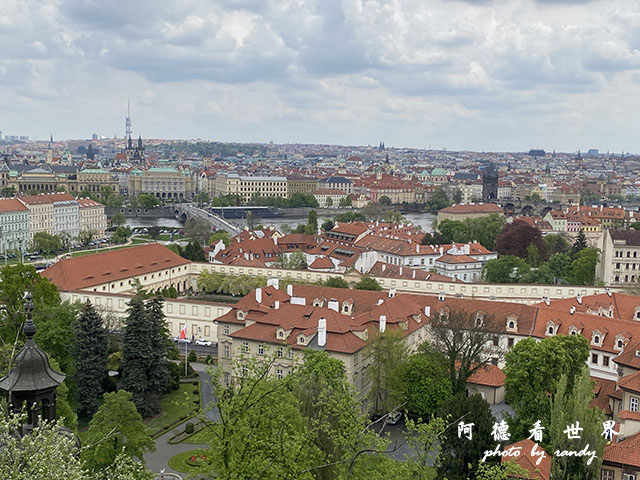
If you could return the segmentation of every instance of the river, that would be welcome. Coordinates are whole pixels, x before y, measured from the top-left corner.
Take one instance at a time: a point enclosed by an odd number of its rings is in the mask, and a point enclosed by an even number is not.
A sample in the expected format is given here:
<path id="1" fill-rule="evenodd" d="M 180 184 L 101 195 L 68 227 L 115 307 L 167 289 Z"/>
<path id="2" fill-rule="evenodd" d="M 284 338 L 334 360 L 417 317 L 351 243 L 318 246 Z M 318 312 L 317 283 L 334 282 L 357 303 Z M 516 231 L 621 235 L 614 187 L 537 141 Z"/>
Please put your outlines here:
<path id="1" fill-rule="evenodd" d="M 137 217 L 133 218 L 126 218 L 125 225 L 132 228 L 156 226 L 170 228 L 182 228 L 183 224 L 174 218 L 146 218 Z M 299 224 L 307 222 L 307 217 L 286 217 L 264 218 L 265 219 L 255 218 L 255 225 L 271 226 L 279 229 L 282 225 L 286 224 L 293 228 Z M 410 213 L 403 216 L 410 222 L 421 227 L 424 232 L 432 232 L 432 222 L 436 219 L 436 215 L 429 213 Z M 318 222 L 320 225 L 334 216 L 323 216 L 318 216 Z M 229 220 L 235 224 L 244 224 L 244 219 L 233 219 Z"/>

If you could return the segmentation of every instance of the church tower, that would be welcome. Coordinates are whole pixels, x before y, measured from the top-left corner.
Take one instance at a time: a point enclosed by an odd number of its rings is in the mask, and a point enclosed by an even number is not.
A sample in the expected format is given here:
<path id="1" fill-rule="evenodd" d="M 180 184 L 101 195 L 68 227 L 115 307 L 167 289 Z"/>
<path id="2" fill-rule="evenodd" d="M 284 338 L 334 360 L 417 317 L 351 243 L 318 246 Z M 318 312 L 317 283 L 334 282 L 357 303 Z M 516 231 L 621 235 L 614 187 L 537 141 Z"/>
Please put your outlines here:
<path id="1" fill-rule="evenodd" d="M 493 163 L 494 162 L 490 162 L 488 166 L 485 170 L 482 177 L 483 185 L 483 192 L 482 194 L 484 202 L 495 202 L 498 197 L 498 172 Z"/>

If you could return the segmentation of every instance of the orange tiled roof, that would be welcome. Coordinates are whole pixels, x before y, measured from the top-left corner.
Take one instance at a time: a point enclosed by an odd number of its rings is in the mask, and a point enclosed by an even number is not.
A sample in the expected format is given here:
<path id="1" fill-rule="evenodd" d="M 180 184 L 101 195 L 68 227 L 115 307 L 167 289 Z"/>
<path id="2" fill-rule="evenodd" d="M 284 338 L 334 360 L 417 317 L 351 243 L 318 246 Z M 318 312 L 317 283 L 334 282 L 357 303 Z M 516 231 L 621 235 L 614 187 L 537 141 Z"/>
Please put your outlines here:
<path id="1" fill-rule="evenodd" d="M 439 211 L 446 213 L 456 213 L 460 214 L 469 213 L 503 213 L 502 207 L 496 204 L 486 203 L 476 203 L 472 204 L 458 204 L 445 208 Z"/>
<path id="2" fill-rule="evenodd" d="M 481 261 L 470 256 L 466 255 L 460 255 L 444 254 L 435 261 L 442 263 L 452 264 L 475 263 L 480 264 Z"/>
<path id="3" fill-rule="evenodd" d="M 469 383 L 494 387 L 499 387 L 504 385 L 505 375 L 501 369 L 492 364 L 486 364 L 478 369 L 468 378 L 467 382 Z"/>
<path id="4" fill-rule="evenodd" d="M 630 467 L 640 468 L 640 433 L 639 433 L 620 441 L 606 445 L 603 458 L 603 465 L 615 464 Z"/>
<path id="5" fill-rule="evenodd" d="M 551 475 L 551 458 L 547 453 L 538 465 L 537 462 L 541 457 L 532 458 L 531 453 L 534 443 L 531 439 L 525 439 L 513 444 L 504 446 L 504 450 L 508 450 L 513 447 L 520 447 L 519 455 L 506 455 L 501 458 L 501 463 L 510 462 L 514 462 L 529 472 L 530 476 L 527 478 L 534 479 L 549 480 Z M 544 451 L 539 445 L 535 448 L 539 451 Z"/>
<path id="6" fill-rule="evenodd" d="M 59 290 L 67 291 L 83 289 L 89 287 L 171 268 L 178 267 L 192 263 L 160 244 L 150 244 L 76 257 L 62 260 L 41 272 L 42 276 L 48 279 L 57 286 Z"/>
<path id="7" fill-rule="evenodd" d="M 10 198 L 8 199 L 0 199 L 0 212 L 9 212 L 28 211 L 27 207 L 15 198 Z"/>

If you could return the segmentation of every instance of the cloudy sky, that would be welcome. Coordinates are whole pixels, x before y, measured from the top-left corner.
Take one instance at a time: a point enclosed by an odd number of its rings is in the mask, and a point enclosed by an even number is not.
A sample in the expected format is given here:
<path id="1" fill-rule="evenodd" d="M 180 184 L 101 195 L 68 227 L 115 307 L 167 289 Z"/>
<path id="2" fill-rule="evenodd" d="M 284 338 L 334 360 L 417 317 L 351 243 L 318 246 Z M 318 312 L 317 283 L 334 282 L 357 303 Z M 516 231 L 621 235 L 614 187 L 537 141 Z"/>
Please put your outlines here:
<path id="1" fill-rule="evenodd" d="M 329 143 L 364 145 L 385 141 L 387 145 L 456 149 L 520 151 L 535 147 L 565 151 L 592 149 L 640 152 L 640 2 L 636 0 L 290 0 L 1 0 L 0 7 L 0 128 L 4 134 L 20 134 L 38 138 L 87 138 L 93 133 L 123 136 L 127 97 L 131 97 L 134 134 L 157 138 L 199 138 L 226 141 Z"/>

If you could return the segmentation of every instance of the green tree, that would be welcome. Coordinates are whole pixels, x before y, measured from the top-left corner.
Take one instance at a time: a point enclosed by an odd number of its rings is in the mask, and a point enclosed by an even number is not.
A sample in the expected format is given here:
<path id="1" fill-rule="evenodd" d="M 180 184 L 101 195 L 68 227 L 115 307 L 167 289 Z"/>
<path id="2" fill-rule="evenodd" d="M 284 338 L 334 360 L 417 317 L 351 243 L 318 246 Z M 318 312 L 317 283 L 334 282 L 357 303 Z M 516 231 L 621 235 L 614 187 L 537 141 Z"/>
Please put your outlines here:
<path id="1" fill-rule="evenodd" d="M 10 187 L 3 187 L 0 191 L 0 195 L 4 198 L 8 198 L 13 197 L 16 195 L 16 191 L 14 187 Z"/>
<path id="2" fill-rule="evenodd" d="M 492 214 L 486 217 L 465 219 L 464 223 L 468 229 L 470 240 L 475 240 L 489 250 L 494 250 L 496 238 L 504 228 L 505 220 L 504 216 L 496 214 Z"/>
<path id="3" fill-rule="evenodd" d="M 330 277 L 324 281 L 324 286 L 328 287 L 339 288 L 344 288 L 348 289 L 349 287 L 348 283 L 341 277 Z"/>
<path id="4" fill-rule="evenodd" d="M 372 384 L 369 394 L 372 413 L 386 414 L 400 407 L 403 402 L 403 392 L 402 373 L 407 357 L 407 349 L 403 339 L 401 330 L 392 330 L 386 329 L 385 332 L 372 335 L 368 340 L 365 354 L 370 362 L 367 372 Z"/>
<path id="5" fill-rule="evenodd" d="M 510 480 L 514 478 L 529 478 L 530 472 L 519 465 L 514 461 L 508 461 L 501 464 L 479 463 L 475 475 L 475 480 Z"/>
<path id="6" fill-rule="evenodd" d="M 150 361 L 154 356 L 152 339 L 150 335 L 152 328 L 150 320 L 145 307 L 140 290 L 129 302 L 128 315 L 126 320 L 123 338 L 122 385 L 124 389 L 131 393 L 131 397 L 139 413 L 145 417 L 155 413 L 157 406 L 150 404 L 147 394 L 151 388 L 149 379 Z"/>
<path id="7" fill-rule="evenodd" d="M 453 198 L 452 196 L 453 203 L 458 204 L 462 203 L 462 193 L 458 187 L 454 193 Z"/>
<path id="8" fill-rule="evenodd" d="M 471 237 L 471 233 L 468 225 L 460 221 L 445 219 L 438 224 L 438 229 L 446 243 L 450 243 L 454 242 L 459 243 L 466 243 L 472 240 Z"/>
<path id="9" fill-rule="evenodd" d="M 543 239 L 547 246 L 548 251 L 550 255 L 558 253 L 566 253 L 571 250 L 571 246 L 564 236 L 561 234 L 549 234 L 545 236 L 544 235 Z"/>
<path id="10" fill-rule="evenodd" d="M 452 393 L 450 378 L 445 359 L 440 353 L 424 353 L 420 352 L 409 356 L 402 373 L 403 387 L 403 392 L 407 410 L 412 413 L 424 419 L 429 418 L 439 410 L 443 403 L 448 401 Z"/>
<path id="11" fill-rule="evenodd" d="M 309 225 L 314 233 L 316 233 L 318 229 L 318 227 L 317 212 L 314 210 L 310 210 L 308 214 L 308 218 L 307 225 Z"/>
<path id="12" fill-rule="evenodd" d="M 79 417 L 84 420 L 89 420 L 97 411 L 104 392 L 104 386 L 107 379 L 108 333 L 103 325 L 103 319 L 88 300 L 83 306 L 81 313 L 71 326 L 75 340 L 75 347 L 73 353 L 73 363 L 75 370 L 77 412 Z"/>
<path id="13" fill-rule="evenodd" d="M 115 214 L 114 214 L 111 219 L 111 225 L 115 227 L 117 227 L 125 224 L 126 220 L 125 216 L 121 213 L 119 212 Z"/>
<path id="14" fill-rule="evenodd" d="M 321 227 L 323 231 L 329 231 L 333 229 L 334 227 L 335 226 L 333 221 L 329 219 L 324 222 L 323 221 L 322 227 Z"/>
<path id="15" fill-rule="evenodd" d="M 131 399 L 131 394 L 123 389 L 117 392 L 104 394 L 104 401 L 90 422 L 87 437 L 87 448 L 83 450 L 81 457 L 86 467 L 92 471 L 98 471 L 114 464 L 120 452 L 124 451 L 127 456 L 142 459 L 145 452 L 156 450 L 152 439 L 146 434 L 142 419 Z"/>
<path id="16" fill-rule="evenodd" d="M 358 290 L 363 290 L 380 291 L 383 289 L 378 282 L 374 278 L 368 277 L 362 277 L 353 287 Z"/>
<path id="17" fill-rule="evenodd" d="M 205 192 L 200 192 L 194 196 L 194 202 L 198 203 L 199 204 L 204 204 L 209 205 L 210 201 L 208 194 Z"/>
<path id="18" fill-rule="evenodd" d="M 147 301 L 145 305 L 146 314 L 149 320 L 150 330 L 148 333 L 151 341 L 151 347 L 152 356 L 148 372 L 149 384 L 149 391 L 148 396 L 153 397 L 147 400 L 153 405 L 159 405 L 159 401 L 162 394 L 169 391 L 170 383 L 170 375 L 167 357 L 167 347 L 172 345 L 167 328 L 163 307 L 163 301 L 162 297 L 156 296 Z"/>
<path id="19" fill-rule="evenodd" d="M 573 389 L 568 388 L 568 377 L 565 373 L 559 379 L 556 393 L 551 408 L 551 423 L 549 431 L 551 438 L 552 451 L 563 451 L 568 450 L 581 451 L 584 447 L 595 452 L 594 457 L 566 457 L 555 455 L 552 460 L 552 477 L 573 480 L 591 479 L 596 480 L 600 478 L 600 468 L 603 456 L 605 440 L 602 434 L 602 426 L 605 419 L 604 414 L 598 407 L 590 407 L 590 403 L 593 397 L 593 383 L 589 375 L 589 370 L 586 365 L 582 365 L 580 374 L 575 379 Z M 579 439 L 569 440 L 565 431 L 568 426 L 577 424 L 582 428 Z"/>
<path id="20" fill-rule="evenodd" d="M 189 218 L 185 224 L 184 230 L 185 232 L 185 236 L 201 244 L 205 244 L 209 238 L 211 234 L 211 226 L 206 220 L 198 218 Z"/>
<path id="21" fill-rule="evenodd" d="M 333 201 L 331 197 L 328 197 L 326 200 L 326 207 L 330 208 L 331 207 L 333 206 Z"/>
<path id="22" fill-rule="evenodd" d="M 542 260 L 538 249 L 534 243 L 531 243 L 527 248 L 527 255 L 526 260 L 527 264 L 531 267 L 537 267 L 541 265 Z"/>
<path id="23" fill-rule="evenodd" d="M 488 261 L 483 268 L 483 278 L 489 283 L 516 283 L 521 282 L 524 277 L 528 274 L 530 269 L 527 263 L 522 259 L 518 257 L 509 255 L 505 255 Z"/>
<path id="24" fill-rule="evenodd" d="M 568 391 L 572 391 L 575 379 L 581 372 L 590 352 L 588 341 L 581 335 L 558 335 L 545 338 L 539 342 L 532 338 L 522 339 L 506 353 L 505 380 L 505 391 L 506 399 L 514 410 L 514 416 L 509 422 L 513 437 L 522 438 L 528 436 L 528 431 L 538 419 L 548 429 L 550 422 L 550 407 L 549 396 L 553 397 L 557 389 L 559 379 L 564 373 L 568 377 Z M 546 450 L 548 443 L 543 443 Z"/>
<path id="25" fill-rule="evenodd" d="M 437 213 L 438 211 L 451 205 L 446 193 L 442 187 L 438 187 L 433 193 L 431 199 L 429 203 L 429 210 L 433 213 Z"/>
<path id="26" fill-rule="evenodd" d="M 36 251 L 40 252 L 49 253 L 58 250 L 62 248 L 62 244 L 60 238 L 57 236 L 49 234 L 45 232 L 39 232 L 34 235 L 32 242 L 32 248 Z"/>
<path id="27" fill-rule="evenodd" d="M 146 193 L 141 193 L 137 195 L 137 203 L 140 207 L 145 208 L 152 208 L 158 206 L 161 202 L 155 195 Z"/>
<path id="28" fill-rule="evenodd" d="M 217 230 L 210 236 L 208 241 L 209 245 L 215 245 L 218 241 L 222 240 L 225 246 L 228 247 L 231 243 L 231 237 L 229 233 L 224 230 Z"/>
<path id="29" fill-rule="evenodd" d="M 500 350 L 493 346 L 492 338 L 501 332 L 501 327 L 493 317 L 487 316 L 481 312 L 469 311 L 461 309 L 451 309 L 447 311 L 441 311 L 430 320 L 429 329 L 431 336 L 431 342 L 421 345 L 420 350 L 427 353 L 434 350 L 441 353 L 446 359 L 453 394 L 465 392 L 467 379 L 479 369 L 490 362 L 493 357 L 499 358 L 501 354 Z"/>
<path id="30" fill-rule="evenodd" d="M 123 244 L 127 242 L 132 233 L 130 228 L 126 226 L 119 226 L 114 233 L 111 238 L 112 242 L 116 244 Z"/>
<path id="31" fill-rule="evenodd" d="M 351 197 L 347 195 L 340 200 L 339 205 L 341 207 L 348 207 L 352 206 L 352 201 Z"/>
<path id="32" fill-rule="evenodd" d="M 77 433 L 78 423 L 78 416 L 72 408 L 69 399 L 69 388 L 67 385 L 67 378 L 56 388 L 56 419 L 64 424 L 64 425 L 75 433 Z M 60 372 L 62 370 L 59 364 L 54 357 L 49 357 L 50 366 L 54 370 Z"/>
<path id="33" fill-rule="evenodd" d="M 575 258 L 580 252 L 588 247 L 586 236 L 583 229 L 580 230 L 574 241 L 572 249 L 572 253 Z"/>
<path id="34" fill-rule="evenodd" d="M 576 258 L 572 263 L 568 270 L 566 279 L 570 284 L 577 285 L 594 285 L 596 278 L 595 274 L 599 255 L 599 249 L 595 248 L 585 248 L 587 249 L 580 250 Z"/>
<path id="35" fill-rule="evenodd" d="M 90 244 L 94 238 L 96 238 L 98 234 L 96 230 L 94 229 L 83 229 L 83 230 L 79 232 L 78 239 L 78 241 L 81 245 L 86 246 Z"/>
<path id="36" fill-rule="evenodd" d="M 443 404 L 440 415 L 453 425 L 444 432 L 441 462 L 438 471 L 440 478 L 449 478 L 462 479 L 470 477 L 477 467 L 485 451 L 493 449 L 492 427 L 495 420 L 492 414 L 488 403 L 478 394 L 467 396 L 466 392 L 461 391 L 450 400 Z M 470 441 L 465 435 L 459 436 L 455 427 L 461 421 L 474 424 L 472 438 Z"/>
<path id="37" fill-rule="evenodd" d="M 384 195 L 380 197 L 378 201 L 382 206 L 390 206 L 392 205 L 392 201 L 391 200 L 388 196 Z"/>
<path id="38" fill-rule="evenodd" d="M 555 282 L 553 283 L 558 283 L 567 276 L 569 268 L 572 262 L 570 255 L 566 253 L 553 253 L 549 258 L 547 264 L 551 271 L 554 276 Z"/>
<path id="39" fill-rule="evenodd" d="M 303 270 L 307 268 L 306 255 L 301 251 L 295 251 L 289 255 L 288 262 L 288 268 L 294 269 Z"/>
<path id="40" fill-rule="evenodd" d="M 68 302 L 63 302 L 59 301 L 46 304 L 39 304 L 34 305 L 34 309 L 33 318 L 37 325 L 37 329 L 35 340 L 41 348 L 58 361 L 63 372 L 69 376 L 73 373 L 73 361 L 71 352 L 73 351 L 75 341 L 73 335 L 69 335 L 73 321 L 75 320 L 80 309 L 78 304 L 72 304 Z"/>
<path id="41" fill-rule="evenodd" d="M 205 254 L 203 248 L 196 240 L 191 240 L 182 251 L 181 256 L 184 258 L 197 262 L 205 262 L 206 260 Z"/>
<path id="42" fill-rule="evenodd" d="M 252 211 L 247 211 L 245 219 L 246 223 L 247 226 L 249 230 L 253 230 L 254 228 L 254 222 L 255 224 L 254 216 Z"/>
<path id="43" fill-rule="evenodd" d="M 366 221 L 366 217 L 362 213 L 358 212 L 349 211 L 335 216 L 334 219 L 335 222 L 346 223 L 360 221 Z"/>

